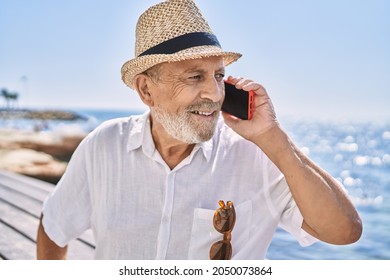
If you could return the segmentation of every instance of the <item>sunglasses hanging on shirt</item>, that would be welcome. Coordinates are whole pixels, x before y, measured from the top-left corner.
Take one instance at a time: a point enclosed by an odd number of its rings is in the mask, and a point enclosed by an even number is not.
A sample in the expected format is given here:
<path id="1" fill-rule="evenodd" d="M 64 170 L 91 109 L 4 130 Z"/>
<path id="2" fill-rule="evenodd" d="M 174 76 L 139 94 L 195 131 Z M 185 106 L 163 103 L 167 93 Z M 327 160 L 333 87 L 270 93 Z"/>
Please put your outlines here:
<path id="1" fill-rule="evenodd" d="M 223 239 L 212 244 L 210 250 L 209 257 L 210 255 L 210 260 L 230 260 L 232 255 L 231 233 L 233 229 L 236 219 L 235 208 L 234 210 L 233 202 L 229 201 L 225 204 L 226 203 L 222 200 L 219 201 L 220 208 L 214 213 L 213 222 L 214 227 L 219 233 L 223 234 Z"/>

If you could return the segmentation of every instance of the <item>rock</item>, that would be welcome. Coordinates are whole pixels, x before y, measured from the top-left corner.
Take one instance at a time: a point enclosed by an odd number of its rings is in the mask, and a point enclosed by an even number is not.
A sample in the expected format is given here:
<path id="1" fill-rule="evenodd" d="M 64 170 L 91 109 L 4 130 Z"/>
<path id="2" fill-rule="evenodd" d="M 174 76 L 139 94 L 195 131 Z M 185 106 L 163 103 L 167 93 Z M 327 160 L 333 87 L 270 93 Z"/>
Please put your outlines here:
<path id="1" fill-rule="evenodd" d="M 0 168 L 10 171 L 29 176 L 53 183 L 57 183 L 65 171 L 67 163 L 56 160 L 51 156 L 47 154 L 28 149 L 18 149 L 16 150 L 0 150 Z"/>
<path id="2" fill-rule="evenodd" d="M 58 182 L 65 170 L 68 162 L 74 151 L 82 140 L 87 134 L 76 127 L 69 127 L 51 132 L 35 132 L 12 129 L 0 129 L 0 168 L 23 174 L 54 183 Z"/>
<path id="3" fill-rule="evenodd" d="M 51 120 L 66 120 L 70 121 L 79 120 L 84 120 L 88 119 L 83 116 L 71 111 L 55 110 L 41 110 L 19 109 L 6 110 L 2 109 L 4 110 L 0 110 L 0 118 L 7 119 L 28 119 Z"/>

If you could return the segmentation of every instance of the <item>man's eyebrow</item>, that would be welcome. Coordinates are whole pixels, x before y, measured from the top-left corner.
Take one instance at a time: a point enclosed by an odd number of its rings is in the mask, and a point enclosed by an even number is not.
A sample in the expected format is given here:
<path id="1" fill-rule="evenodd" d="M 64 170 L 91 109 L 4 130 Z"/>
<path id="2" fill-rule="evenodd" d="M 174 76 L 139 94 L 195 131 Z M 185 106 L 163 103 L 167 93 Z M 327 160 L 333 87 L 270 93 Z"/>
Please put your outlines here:
<path id="1" fill-rule="evenodd" d="M 184 74 L 189 73 L 195 73 L 193 72 L 201 73 L 205 73 L 207 72 L 203 69 L 197 66 L 195 67 L 193 67 L 188 69 L 183 72 Z"/>
<path id="2" fill-rule="evenodd" d="M 196 67 L 193 67 L 184 71 L 183 74 L 190 73 L 194 73 L 194 72 L 202 74 L 207 73 L 207 71 L 198 66 L 194 66 Z M 223 72 L 225 71 L 225 67 L 221 67 L 219 68 L 214 72 Z"/>
<path id="3" fill-rule="evenodd" d="M 222 67 L 216 70 L 216 72 L 225 72 L 225 67 L 222 66 Z"/>

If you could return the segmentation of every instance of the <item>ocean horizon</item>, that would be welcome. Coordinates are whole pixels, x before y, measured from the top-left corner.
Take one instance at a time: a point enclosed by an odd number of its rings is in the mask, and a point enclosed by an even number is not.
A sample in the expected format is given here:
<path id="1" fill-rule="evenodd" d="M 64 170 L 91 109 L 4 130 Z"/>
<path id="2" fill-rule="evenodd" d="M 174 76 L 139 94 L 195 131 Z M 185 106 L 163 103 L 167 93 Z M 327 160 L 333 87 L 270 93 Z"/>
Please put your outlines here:
<path id="1" fill-rule="evenodd" d="M 313 160 L 335 177 L 345 188 L 363 220 L 363 233 L 361 239 L 352 245 L 338 246 L 320 242 L 308 247 L 302 247 L 287 233 L 282 230 L 278 230 L 267 254 L 267 259 L 336 260 L 361 260 L 390 259 L 390 139 L 390 120 L 370 121 L 345 120 L 339 121 L 325 121 L 301 118 L 281 118 L 280 122 L 284 128 L 297 145 Z M 77 109 L 71 110 L 86 116 L 86 120 L 74 121 L 46 121 L 46 128 L 54 130 L 63 127 L 71 127 L 89 132 L 106 120 L 137 114 L 143 114 L 142 110 Z M 9 127 L 23 129 L 32 129 L 37 122 L 36 120 L 0 120 L 0 127 Z"/>

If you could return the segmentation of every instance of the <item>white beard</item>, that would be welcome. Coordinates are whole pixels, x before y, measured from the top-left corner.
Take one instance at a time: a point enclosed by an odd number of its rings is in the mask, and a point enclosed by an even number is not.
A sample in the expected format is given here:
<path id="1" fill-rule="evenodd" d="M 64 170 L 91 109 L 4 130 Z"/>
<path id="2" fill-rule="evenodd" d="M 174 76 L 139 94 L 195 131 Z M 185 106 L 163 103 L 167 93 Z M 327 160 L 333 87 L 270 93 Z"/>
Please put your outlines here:
<path id="1" fill-rule="evenodd" d="M 200 111 L 203 109 L 219 110 L 220 107 L 218 103 L 209 102 L 205 102 L 198 105 L 189 106 L 184 112 L 178 114 L 167 112 L 164 108 L 156 107 L 151 108 L 152 115 L 155 121 L 159 122 L 170 136 L 178 140 L 188 144 L 194 144 L 207 141 L 213 137 L 218 118 L 216 114 L 213 121 L 197 121 L 192 118 L 191 115 L 193 111 Z"/>

